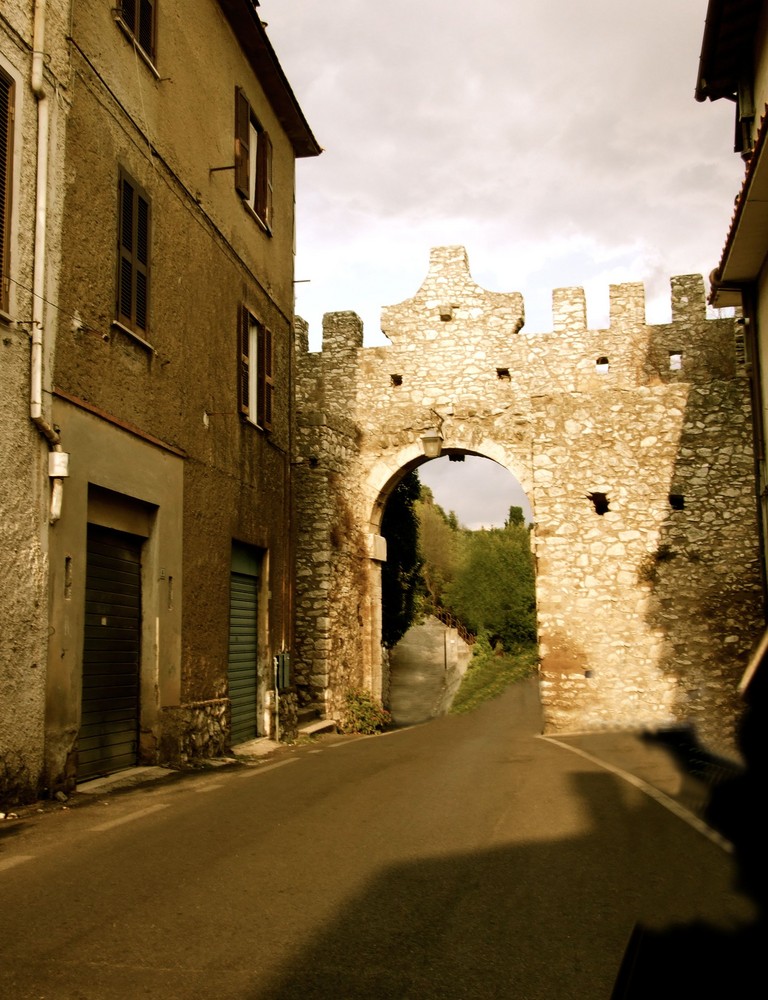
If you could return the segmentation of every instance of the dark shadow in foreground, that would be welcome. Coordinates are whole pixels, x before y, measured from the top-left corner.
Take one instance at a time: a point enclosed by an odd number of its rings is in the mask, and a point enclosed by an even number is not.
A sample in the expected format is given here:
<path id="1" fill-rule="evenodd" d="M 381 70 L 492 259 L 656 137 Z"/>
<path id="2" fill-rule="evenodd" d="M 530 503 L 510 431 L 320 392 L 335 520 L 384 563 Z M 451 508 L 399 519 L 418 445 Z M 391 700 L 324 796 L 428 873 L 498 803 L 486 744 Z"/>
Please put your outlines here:
<path id="1" fill-rule="evenodd" d="M 748 902 L 732 890 L 733 872 L 730 859 L 721 848 L 610 773 L 585 770 L 570 775 L 585 811 L 582 833 L 558 837 L 557 808 L 550 790 L 542 788 L 542 812 L 551 812 L 552 839 L 524 840 L 486 851 L 440 856 L 389 866 L 370 882 L 285 966 L 277 979 L 259 984 L 251 1000 L 350 1000 L 375 997 L 417 1000 L 466 1000 L 480 997 L 516 1000 L 602 1000 L 610 995 L 633 924 L 641 921 L 658 928 L 692 920 L 710 921 L 723 931 L 741 927 L 753 914 Z"/>
<path id="2" fill-rule="evenodd" d="M 753 900 L 758 915 L 754 923 L 729 933 L 699 921 L 657 933 L 638 923 L 633 930 L 610 1000 L 640 1000 L 669 997 L 725 997 L 744 998 L 766 994 L 765 949 L 768 942 L 768 823 L 765 798 L 768 785 L 768 670 L 763 663 L 745 692 L 745 709 L 739 725 L 738 741 L 745 767 L 734 769 L 703 752 L 692 733 L 665 734 L 661 738 L 676 758 L 698 777 L 712 785 L 709 799 L 703 818 L 733 845 L 738 889 Z"/>

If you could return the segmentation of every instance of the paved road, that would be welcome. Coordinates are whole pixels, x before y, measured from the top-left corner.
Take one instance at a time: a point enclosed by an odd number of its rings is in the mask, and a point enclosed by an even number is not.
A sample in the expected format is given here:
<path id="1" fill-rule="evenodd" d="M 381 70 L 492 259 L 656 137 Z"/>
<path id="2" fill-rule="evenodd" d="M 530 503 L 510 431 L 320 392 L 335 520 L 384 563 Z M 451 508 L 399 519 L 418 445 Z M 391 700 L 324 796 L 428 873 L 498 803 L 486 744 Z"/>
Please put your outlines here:
<path id="1" fill-rule="evenodd" d="M 637 920 L 655 927 L 702 918 L 725 928 L 752 915 L 748 902 L 732 891 L 731 858 L 721 847 L 621 776 L 564 744 L 540 738 L 535 688 L 524 683 L 473 713 L 382 736 L 280 751 L 260 763 L 180 776 L 129 793 L 87 797 L 91 803 L 3 824 L 0 840 L 0 996 L 22 1000 L 133 1000 L 144 996 L 168 1000 L 288 1000 L 374 998 L 514 998 L 518 1000 L 607 1000 L 631 929 Z"/>

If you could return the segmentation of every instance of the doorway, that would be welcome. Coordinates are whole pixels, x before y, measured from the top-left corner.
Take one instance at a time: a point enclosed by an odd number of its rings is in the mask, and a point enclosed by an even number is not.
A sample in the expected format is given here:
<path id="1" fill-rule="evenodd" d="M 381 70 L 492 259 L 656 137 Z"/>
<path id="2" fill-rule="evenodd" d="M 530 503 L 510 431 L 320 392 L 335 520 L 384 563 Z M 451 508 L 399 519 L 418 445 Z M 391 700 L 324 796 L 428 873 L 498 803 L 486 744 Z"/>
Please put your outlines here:
<path id="1" fill-rule="evenodd" d="M 138 763 L 139 693 L 141 637 L 141 554 L 143 538 L 89 523 L 87 530 L 85 611 L 82 674 L 81 722 L 77 742 L 77 780 L 82 781 L 134 766 Z"/>

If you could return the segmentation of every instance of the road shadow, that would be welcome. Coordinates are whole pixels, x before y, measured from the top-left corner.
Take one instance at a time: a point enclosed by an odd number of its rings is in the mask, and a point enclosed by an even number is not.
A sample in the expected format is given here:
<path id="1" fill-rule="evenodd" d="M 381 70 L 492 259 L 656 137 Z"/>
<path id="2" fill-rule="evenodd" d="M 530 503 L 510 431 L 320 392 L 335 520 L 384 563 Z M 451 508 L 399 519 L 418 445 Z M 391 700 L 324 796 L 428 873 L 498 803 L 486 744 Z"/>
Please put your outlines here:
<path id="1" fill-rule="evenodd" d="M 525 1000 L 597 1000 L 610 997 L 632 929 L 639 923 L 653 931 L 700 921 L 726 935 L 738 935 L 754 917 L 753 907 L 732 887 L 734 872 L 727 853 L 611 773 L 577 769 L 570 777 L 574 794 L 583 807 L 583 830 L 577 836 L 556 836 L 557 822 L 553 821 L 552 832 L 487 850 L 406 861 L 386 867 L 360 890 L 275 977 L 254 987 L 250 1000 L 350 1000 L 373 997 L 448 1000 L 474 998 L 519 998 Z M 542 810 L 553 807 L 542 787 Z M 524 829 L 548 829 L 540 819 Z"/>

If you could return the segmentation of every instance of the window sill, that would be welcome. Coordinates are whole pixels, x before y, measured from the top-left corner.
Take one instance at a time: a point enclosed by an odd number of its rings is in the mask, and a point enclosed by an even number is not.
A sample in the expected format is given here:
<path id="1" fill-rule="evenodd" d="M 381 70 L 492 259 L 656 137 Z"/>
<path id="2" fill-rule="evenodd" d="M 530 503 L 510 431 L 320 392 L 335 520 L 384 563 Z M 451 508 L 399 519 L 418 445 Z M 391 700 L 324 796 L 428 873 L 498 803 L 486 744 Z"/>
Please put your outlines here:
<path id="1" fill-rule="evenodd" d="M 127 39 L 132 45 L 134 50 L 144 63 L 153 76 L 159 81 L 161 77 L 152 59 L 139 43 L 138 40 L 129 26 L 122 18 L 119 14 L 115 14 L 115 21 L 118 26 Z"/>
<path id="2" fill-rule="evenodd" d="M 9 313 L 4 310 L 5 309 L 0 308 L 0 322 L 9 326 L 13 325 L 15 321 L 14 317 Z"/>
<path id="3" fill-rule="evenodd" d="M 242 202 L 247 212 L 255 221 L 259 227 L 267 236 L 272 237 L 273 233 L 271 227 L 264 222 L 264 221 L 247 201 L 243 197 Z"/>
<path id="4" fill-rule="evenodd" d="M 248 425 L 254 429 L 264 434 L 269 434 L 270 432 L 261 425 L 254 421 L 251 417 L 246 414 L 242 414 L 243 421 Z"/>
<path id="5" fill-rule="evenodd" d="M 133 341 L 153 355 L 157 354 L 156 349 L 147 341 L 135 332 L 117 320 L 113 320 L 111 324 L 112 330 L 118 330 L 127 336 Z"/>

